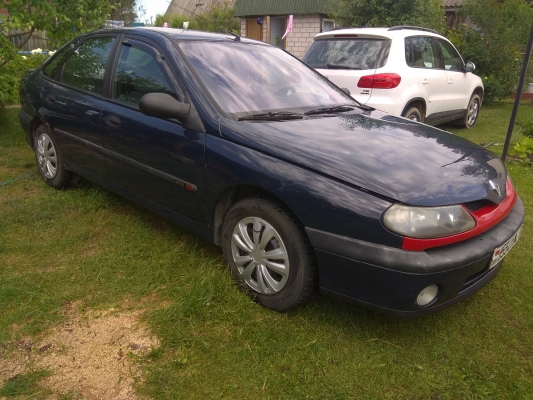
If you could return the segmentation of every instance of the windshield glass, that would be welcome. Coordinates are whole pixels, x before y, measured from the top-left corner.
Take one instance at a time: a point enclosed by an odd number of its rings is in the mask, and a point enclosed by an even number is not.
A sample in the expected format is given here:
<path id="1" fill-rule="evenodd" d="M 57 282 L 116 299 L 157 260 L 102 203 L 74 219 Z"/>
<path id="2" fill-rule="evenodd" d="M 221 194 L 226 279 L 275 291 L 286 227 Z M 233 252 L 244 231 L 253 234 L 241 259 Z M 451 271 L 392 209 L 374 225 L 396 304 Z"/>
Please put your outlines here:
<path id="1" fill-rule="evenodd" d="M 314 109 L 342 104 L 356 104 L 354 100 L 331 85 L 306 66 L 278 48 L 257 44 L 240 43 L 191 41 L 179 43 L 183 51 L 209 93 L 222 111 L 237 117 L 259 113 L 286 111 L 302 113 Z"/>
<path id="2" fill-rule="evenodd" d="M 350 39 L 343 38 L 339 39 L 315 40 L 310 47 L 304 56 L 302 60 L 313 68 L 324 69 L 332 68 L 339 69 L 355 69 L 364 70 L 380 68 L 385 64 L 389 53 L 390 45 L 390 40 L 384 39 L 376 39 L 364 38 Z"/>

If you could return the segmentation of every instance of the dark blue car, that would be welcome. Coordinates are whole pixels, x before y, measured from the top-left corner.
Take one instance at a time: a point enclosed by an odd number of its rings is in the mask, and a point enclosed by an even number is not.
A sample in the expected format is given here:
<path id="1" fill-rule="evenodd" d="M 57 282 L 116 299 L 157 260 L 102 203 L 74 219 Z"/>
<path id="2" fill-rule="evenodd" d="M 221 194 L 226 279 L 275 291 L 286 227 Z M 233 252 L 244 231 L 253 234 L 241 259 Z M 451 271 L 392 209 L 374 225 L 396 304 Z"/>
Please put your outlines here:
<path id="1" fill-rule="evenodd" d="M 277 47 L 231 35 L 153 28 L 100 30 L 74 39 L 52 57 L 41 67 L 22 78 L 20 120 L 36 158 L 43 181 L 56 189 L 66 188 L 75 173 L 135 202 L 222 247 L 233 277 L 251 297 L 268 308 L 284 312 L 305 303 L 319 287 L 323 292 L 399 316 L 417 316 L 443 309 L 475 293 L 497 275 L 503 259 L 519 237 L 525 211 L 500 159 L 488 151 L 447 132 L 363 106 L 306 65 Z"/>

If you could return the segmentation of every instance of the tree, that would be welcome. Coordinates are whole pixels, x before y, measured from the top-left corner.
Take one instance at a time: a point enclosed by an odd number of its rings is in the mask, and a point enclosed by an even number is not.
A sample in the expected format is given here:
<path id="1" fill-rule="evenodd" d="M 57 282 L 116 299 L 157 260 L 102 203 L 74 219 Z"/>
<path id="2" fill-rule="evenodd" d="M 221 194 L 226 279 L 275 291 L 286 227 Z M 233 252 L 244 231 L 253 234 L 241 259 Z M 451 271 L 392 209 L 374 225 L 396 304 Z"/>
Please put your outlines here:
<path id="1" fill-rule="evenodd" d="M 35 31 L 46 31 L 48 38 L 58 45 L 65 43 L 76 35 L 102 26 L 110 11 L 110 6 L 108 0 L 56 0 L 52 1 L 34 0 L 9 0 L 6 5 L 9 16 L 0 15 L 0 24 L 5 28 L 0 35 L 0 68 L 16 56 L 16 51 L 26 44 Z M 12 41 L 13 37 L 20 37 L 19 43 L 15 45 Z M 20 33 L 14 33 L 15 28 Z"/>
<path id="2" fill-rule="evenodd" d="M 531 3 L 524 0 L 467 0 L 461 12 L 470 19 L 473 25 L 463 25 L 449 34 L 450 38 L 462 54 L 464 58 L 472 61 L 477 65 L 476 73 L 482 77 L 485 88 L 485 100 L 491 100 L 508 96 L 517 84 L 519 75 L 523 60 L 522 52 L 524 51 L 528 40 L 533 18 L 533 9 Z"/>
<path id="3" fill-rule="evenodd" d="M 142 0 L 109 0 L 112 8 L 109 18 L 110 20 L 114 20 L 123 21 L 125 26 L 130 26 L 132 22 L 140 20 L 145 13 L 145 9 L 144 4 Z"/>
<path id="4" fill-rule="evenodd" d="M 441 0 L 333 0 L 330 4 L 328 11 L 340 26 L 375 27 L 388 27 L 398 25 L 409 25 L 429 28 L 443 33 L 445 29 L 445 15 Z"/>
<path id="5" fill-rule="evenodd" d="M 168 23 L 170 28 L 183 28 L 183 22 L 189 22 L 188 29 L 215 32 L 223 32 L 227 30 L 240 34 L 240 19 L 233 16 L 234 10 L 234 4 L 230 1 L 225 1 L 220 3 L 215 3 L 208 7 L 206 13 L 185 15 L 181 14 L 174 14 L 167 18 L 161 15 L 157 15 L 154 26 L 163 26 L 164 21 Z"/>

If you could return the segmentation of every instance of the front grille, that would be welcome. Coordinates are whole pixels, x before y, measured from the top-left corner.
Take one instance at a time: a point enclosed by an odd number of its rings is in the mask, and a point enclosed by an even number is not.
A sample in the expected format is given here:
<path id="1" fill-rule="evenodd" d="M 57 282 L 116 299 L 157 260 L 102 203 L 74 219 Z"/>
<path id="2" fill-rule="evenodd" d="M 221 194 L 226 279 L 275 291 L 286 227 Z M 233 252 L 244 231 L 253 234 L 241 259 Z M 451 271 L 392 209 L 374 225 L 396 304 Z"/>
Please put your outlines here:
<path id="1" fill-rule="evenodd" d="M 463 206 L 467 208 L 472 213 L 492 204 L 493 204 L 491 201 L 484 199 L 480 200 L 478 200 L 465 203 L 463 203 Z"/>

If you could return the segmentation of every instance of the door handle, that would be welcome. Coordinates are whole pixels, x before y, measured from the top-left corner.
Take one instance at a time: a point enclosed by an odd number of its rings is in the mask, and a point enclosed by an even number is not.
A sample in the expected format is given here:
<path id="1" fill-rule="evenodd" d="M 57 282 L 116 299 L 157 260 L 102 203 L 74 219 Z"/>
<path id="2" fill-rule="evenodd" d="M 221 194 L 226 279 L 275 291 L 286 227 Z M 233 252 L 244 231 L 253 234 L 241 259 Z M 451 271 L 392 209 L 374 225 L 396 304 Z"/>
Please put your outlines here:
<path id="1" fill-rule="evenodd" d="M 426 78 L 422 80 L 422 84 L 425 85 L 427 85 L 429 82 L 427 78 Z"/>
<path id="2" fill-rule="evenodd" d="M 448 82 L 448 84 L 453 84 L 453 80 L 451 79 L 449 79 Z"/>
<path id="3" fill-rule="evenodd" d="M 52 104 L 56 102 L 56 97 L 54 95 L 50 94 L 46 96 L 45 99 L 47 103 Z"/>
<path id="4" fill-rule="evenodd" d="M 121 123 L 121 121 L 117 116 L 113 115 L 107 115 L 104 119 L 107 125 L 112 128 L 116 128 L 120 127 Z"/>

